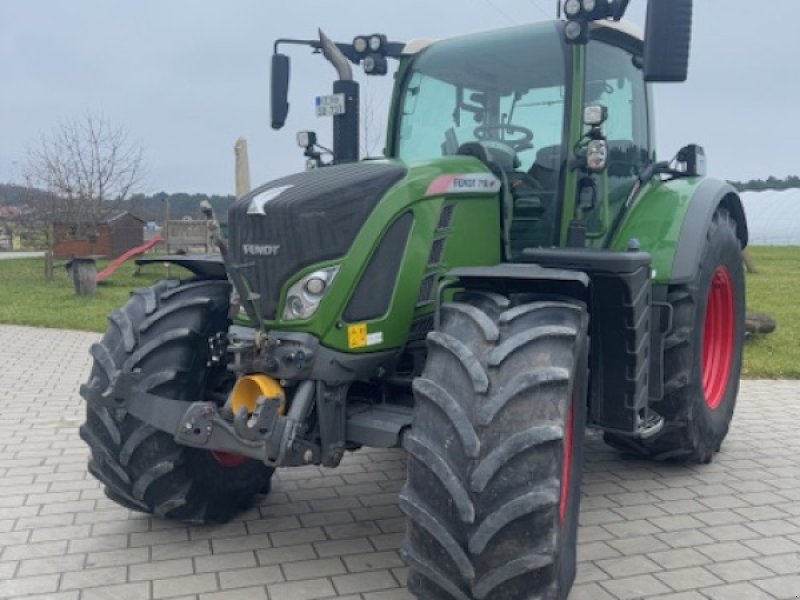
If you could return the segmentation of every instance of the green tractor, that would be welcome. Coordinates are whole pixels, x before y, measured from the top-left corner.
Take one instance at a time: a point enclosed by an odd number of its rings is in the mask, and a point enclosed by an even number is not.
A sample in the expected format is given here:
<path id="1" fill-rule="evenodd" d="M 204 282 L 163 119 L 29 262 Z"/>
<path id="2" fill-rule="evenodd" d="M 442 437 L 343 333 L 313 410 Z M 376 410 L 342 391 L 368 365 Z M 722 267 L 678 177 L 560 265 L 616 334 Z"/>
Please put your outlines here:
<path id="1" fill-rule="evenodd" d="M 332 94 L 317 99 L 317 113 L 333 115 L 334 145 L 329 159 L 310 131 L 297 135 L 312 168 L 259 187 L 239 200 L 229 213 L 229 240 L 219 240 L 220 255 L 162 257 L 194 273 L 188 281 L 166 280 L 133 293 L 127 305 L 109 315 L 109 331 L 91 350 L 95 364 L 82 393 L 89 409 L 80 433 L 91 449 L 90 470 L 104 485 L 108 496 L 127 508 L 191 522 L 223 521 L 268 492 L 274 468 L 307 465 L 337 466 L 346 453 L 364 447 L 403 447 L 408 455 L 408 479 L 398 498 L 408 524 L 402 553 L 410 569 L 408 589 L 424 600 L 566 598 L 573 581 L 585 427 L 602 430 L 609 445 L 655 459 L 707 463 L 719 451 L 733 415 L 741 366 L 745 300 L 741 251 L 747 244 L 747 226 L 738 194 L 730 185 L 706 176 L 703 150 L 687 144 L 670 163 L 656 161 L 650 83 L 686 80 L 690 41 L 692 0 L 649 0 L 645 38 L 621 21 L 628 0 L 567 0 L 564 19 L 432 42 L 394 43 L 382 35 L 361 36 L 346 44 L 320 40 L 278 40 L 273 60 L 272 125 L 282 127 L 288 110 L 289 58 L 277 52 L 281 45 L 302 44 L 324 55 L 340 73 Z M 352 63 L 372 74 L 386 74 L 393 59 L 399 60 L 384 158 L 359 160 L 358 85 L 352 79 Z"/>

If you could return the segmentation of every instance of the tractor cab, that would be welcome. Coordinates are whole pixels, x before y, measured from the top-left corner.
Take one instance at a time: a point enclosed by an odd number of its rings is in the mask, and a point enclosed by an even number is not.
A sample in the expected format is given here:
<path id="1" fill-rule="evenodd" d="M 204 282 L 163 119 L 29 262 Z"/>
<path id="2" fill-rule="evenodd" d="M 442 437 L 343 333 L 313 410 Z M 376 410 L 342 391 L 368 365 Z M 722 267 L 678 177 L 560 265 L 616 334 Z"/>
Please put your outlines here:
<path id="1" fill-rule="evenodd" d="M 642 74 L 642 37 L 632 26 L 609 22 L 593 26 L 584 64 L 573 76 L 573 47 L 565 41 L 564 23 L 547 22 L 442 41 L 425 46 L 410 44 L 399 85 L 398 100 L 389 125 L 388 156 L 410 162 L 439 156 L 470 155 L 484 161 L 505 183 L 503 207 L 506 260 L 516 260 L 524 248 L 558 246 L 561 238 L 562 204 L 570 174 L 576 170 L 574 147 L 593 135 L 600 161 L 581 173 L 582 207 L 587 217 L 587 238 L 601 242 L 609 233 L 609 222 L 631 190 L 638 175 L 655 160 L 650 134 L 648 89 Z M 570 116 L 586 112 L 590 117 L 574 119 Z"/>

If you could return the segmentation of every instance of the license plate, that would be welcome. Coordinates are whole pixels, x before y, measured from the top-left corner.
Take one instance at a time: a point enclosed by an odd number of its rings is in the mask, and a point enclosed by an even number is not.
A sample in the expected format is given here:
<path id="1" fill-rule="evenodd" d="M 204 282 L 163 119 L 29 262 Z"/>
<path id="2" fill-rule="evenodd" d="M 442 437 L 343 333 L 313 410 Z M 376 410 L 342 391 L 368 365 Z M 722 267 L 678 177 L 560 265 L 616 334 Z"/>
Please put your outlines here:
<path id="1" fill-rule="evenodd" d="M 316 114 L 320 117 L 325 117 L 345 114 L 346 110 L 344 93 L 338 93 L 336 94 L 320 96 L 316 98 Z"/>

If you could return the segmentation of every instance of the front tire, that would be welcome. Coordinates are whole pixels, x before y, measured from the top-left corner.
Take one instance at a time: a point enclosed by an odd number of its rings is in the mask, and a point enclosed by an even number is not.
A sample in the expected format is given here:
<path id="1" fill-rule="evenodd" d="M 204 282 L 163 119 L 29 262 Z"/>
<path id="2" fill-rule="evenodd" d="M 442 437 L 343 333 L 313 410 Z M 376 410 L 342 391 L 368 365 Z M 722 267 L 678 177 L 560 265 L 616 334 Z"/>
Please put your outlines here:
<path id="1" fill-rule="evenodd" d="M 468 301 L 443 305 L 440 329 L 428 335 L 428 358 L 423 375 L 414 382 L 415 410 L 413 426 L 402 442 L 409 455 L 407 483 L 400 495 L 400 506 L 407 517 L 408 531 L 401 551 L 410 569 L 408 589 L 424 600 L 450 600 L 565 599 L 575 576 L 575 554 L 585 422 L 588 342 L 586 310 L 582 305 L 550 301 L 532 302 L 513 307 L 501 296 L 483 294 Z"/>
<path id="2" fill-rule="evenodd" d="M 134 291 L 126 306 L 109 314 L 109 327 L 102 340 L 91 348 L 94 363 L 88 383 L 80 390 L 87 403 L 87 420 L 80 428 L 80 434 L 91 450 L 88 470 L 104 484 L 107 497 L 130 509 L 189 522 L 225 521 L 252 504 L 257 493 L 268 491 L 273 470 L 256 461 L 179 445 L 170 434 L 157 430 L 122 410 L 109 410 L 99 400 L 120 371 L 140 370 L 145 380 L 146 391 L 172 399 L 191 401 L 205 400 L 206 392 L 224 392 L 230 378 L 223 365 L 209 364 L 213 340 L 227 331 L 230 285 L 225 279 L 187 282 L 161 281 L 152 287 Z"/>
<path id="3" fill-rule="evenodd" d="M 745 328 L 745 283 L 740 244 L 736 234 L 736 224 L 725 209 L 719 208 L 714 215 L 706 240 L 696 277 L 689 285 L 672 286 L 668 297 L 673 313 L 673 327 L 665 342 L 664 367 L 665 389 L 664 398 L 653 407 L 665 420 L 664 429 L 651 438 L 637 441 L 610 434 L 605 435 L 606 442 L 618 449 L 632 451 L 657 460 L 679 460 L 689 462 L 709 463 L 719 449 L 728 432 L 733 415 L 739 386 Z"/>

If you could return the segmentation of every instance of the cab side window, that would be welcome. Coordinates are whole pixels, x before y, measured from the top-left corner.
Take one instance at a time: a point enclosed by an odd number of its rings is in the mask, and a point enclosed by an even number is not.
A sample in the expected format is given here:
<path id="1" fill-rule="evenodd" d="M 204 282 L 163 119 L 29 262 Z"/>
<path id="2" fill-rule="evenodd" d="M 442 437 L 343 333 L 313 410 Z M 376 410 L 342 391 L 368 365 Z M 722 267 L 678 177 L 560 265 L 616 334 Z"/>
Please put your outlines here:
<path id="1" fill-rule="evenodd" d="M 626 197 L 640 171 L 651 162 L 651 144 L 648 131 L 648 112 L 647 93 L 641 70 L 635 66 L 632 53 L 600 41 L 594 40 L 588 46 L 585 104 L 602 104 L 608 108 L 608 119 L 603 127 L 609 144 L 608 181 L 609 202 L 612 208 Z"/>

